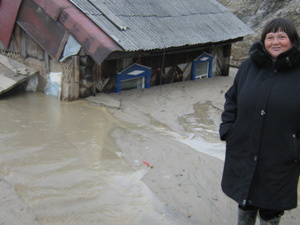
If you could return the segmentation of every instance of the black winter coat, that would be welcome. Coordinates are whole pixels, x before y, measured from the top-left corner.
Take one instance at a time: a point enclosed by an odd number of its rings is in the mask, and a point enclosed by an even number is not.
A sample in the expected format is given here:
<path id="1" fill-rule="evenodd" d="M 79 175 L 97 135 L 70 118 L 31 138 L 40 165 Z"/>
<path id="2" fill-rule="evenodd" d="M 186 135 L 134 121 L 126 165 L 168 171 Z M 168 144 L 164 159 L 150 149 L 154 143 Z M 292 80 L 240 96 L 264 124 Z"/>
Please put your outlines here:
<path id="1" fill-rule="evenodd" d="M 298 46 L 294 47 L 286 52 L 279 55 L 276 62 L 272 62 L 270 55 L 266 52 L 262 44 L 257 42 L 250 49 L 250 58 L 243 62 L 235 78 L 233 85 L 225 94 L 226 101 L 219 131 L 221 140 L 226 140 L 226 155 L 222 180 L 223 192 L 243 206 L 248 205 L 265 209 L 286 210 L 297 207 L 297 189 L 300 167 L 300 50 Z"/>

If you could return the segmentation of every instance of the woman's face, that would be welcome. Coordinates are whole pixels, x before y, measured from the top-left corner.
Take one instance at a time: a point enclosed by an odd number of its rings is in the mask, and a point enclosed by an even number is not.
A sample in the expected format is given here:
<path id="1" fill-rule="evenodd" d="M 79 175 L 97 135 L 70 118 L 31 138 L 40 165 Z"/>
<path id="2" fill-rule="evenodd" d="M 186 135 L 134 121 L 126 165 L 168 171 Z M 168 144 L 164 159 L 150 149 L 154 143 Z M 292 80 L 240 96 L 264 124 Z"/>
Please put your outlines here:
<path id="1" fill-rule="evenodd" d="M 279 56 L 278 55 L 292 48 L 292 44 L 288 36 L 285 32 L 281 31 L 279 31 L 274 33 L 272 32 L 268 33 L 265 38 L 264 44 L 267 51 L 272 57 L 274 59 L 275 59 Z"/>

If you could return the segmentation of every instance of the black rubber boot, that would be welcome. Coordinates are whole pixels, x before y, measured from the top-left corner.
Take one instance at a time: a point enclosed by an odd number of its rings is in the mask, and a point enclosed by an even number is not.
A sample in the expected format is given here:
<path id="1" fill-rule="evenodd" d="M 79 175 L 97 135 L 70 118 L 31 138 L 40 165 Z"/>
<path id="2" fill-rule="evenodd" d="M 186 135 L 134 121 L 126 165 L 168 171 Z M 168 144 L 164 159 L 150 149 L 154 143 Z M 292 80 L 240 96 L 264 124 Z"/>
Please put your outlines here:
<path id="1" fill-rule="evenodd" d="M 266 221 L 261 218 L 260 219 L 260 225 L 279 225 L 280 221 L 280 217 L 279 217 L 277 218 L 276 218 Z"/>
<path id="2" fill-rule="evenodd" d="M 248 210 L 244 210 L 240 208 L 238 210 L 238 224 L 236 225 L 255 225 L 257 214 L 257 210 L 255 209 Z"/>

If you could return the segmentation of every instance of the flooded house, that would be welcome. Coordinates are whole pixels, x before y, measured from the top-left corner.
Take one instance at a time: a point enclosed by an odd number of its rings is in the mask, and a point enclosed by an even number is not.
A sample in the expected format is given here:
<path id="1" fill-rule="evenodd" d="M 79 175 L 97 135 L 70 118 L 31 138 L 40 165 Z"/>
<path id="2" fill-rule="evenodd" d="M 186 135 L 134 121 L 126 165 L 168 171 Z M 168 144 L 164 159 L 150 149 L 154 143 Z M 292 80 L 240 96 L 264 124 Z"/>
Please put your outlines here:
<path id="1" fill-rule="evenodd" d="M 118 0 L 0 0 L 0 53 L 10 60 L 15 60 L 39 72 L 35 81 L 37 91 L 43 91 L 48 94 L 57 95 L 61 100 L 70 101 L 83 97 L 94 95 L 99 92 L 120 92 L 128 89 L 139 88 L 149 88 L 153 86 L 174 82 L 219 76 L 228 76 L 229 70 L 231 47 L 234 42 L 243 40 L 244 36 L 251 34 L 252 30 L 222 5 L 215 0 Z"/>

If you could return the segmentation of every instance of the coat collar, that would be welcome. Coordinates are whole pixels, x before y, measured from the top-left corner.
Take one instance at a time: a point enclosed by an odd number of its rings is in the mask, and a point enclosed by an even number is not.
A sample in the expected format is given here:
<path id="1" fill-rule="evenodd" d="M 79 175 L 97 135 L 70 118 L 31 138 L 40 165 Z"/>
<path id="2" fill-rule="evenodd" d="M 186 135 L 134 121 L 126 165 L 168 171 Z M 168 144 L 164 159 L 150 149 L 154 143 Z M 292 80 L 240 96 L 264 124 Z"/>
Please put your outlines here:
<path id="1" fill-rule="evenodd" d="M 265 49 L 262 43 L 260 41 L 255 43 L 250 47 L 249 54 L 252 61 L 256 64 L 261 67 L 268 67 L 274 65 L 275 69 L 279 71 L 291 69 L 296 67 L 300 65 L 300 47 L 297 45 L 293 46 L 292 48 L 287 51 L 280 54 L 275 62 L 272 61 L 272 57 L 269 54 Z"/>

